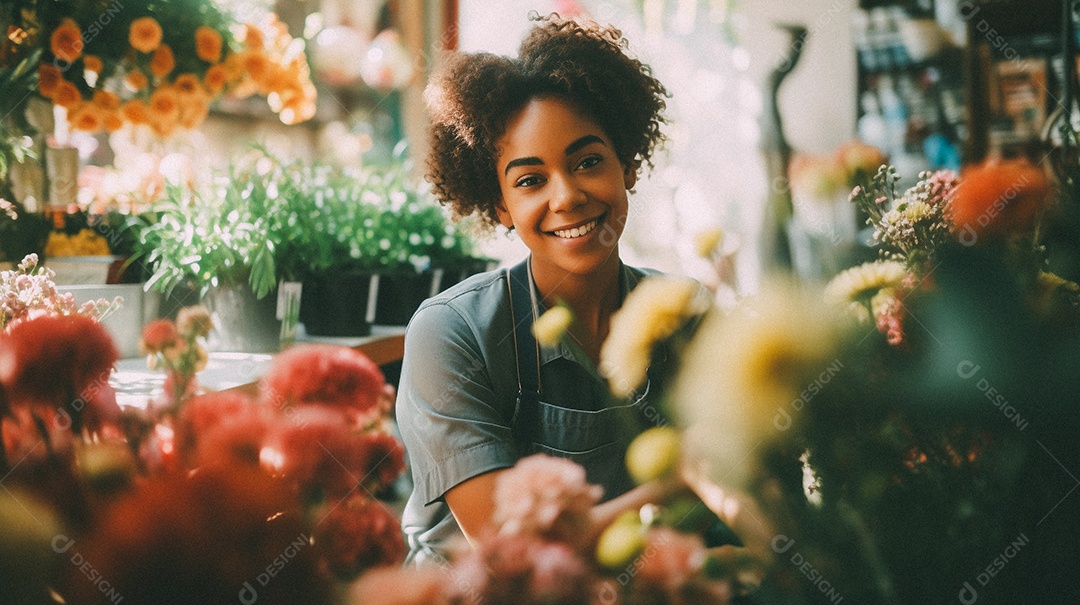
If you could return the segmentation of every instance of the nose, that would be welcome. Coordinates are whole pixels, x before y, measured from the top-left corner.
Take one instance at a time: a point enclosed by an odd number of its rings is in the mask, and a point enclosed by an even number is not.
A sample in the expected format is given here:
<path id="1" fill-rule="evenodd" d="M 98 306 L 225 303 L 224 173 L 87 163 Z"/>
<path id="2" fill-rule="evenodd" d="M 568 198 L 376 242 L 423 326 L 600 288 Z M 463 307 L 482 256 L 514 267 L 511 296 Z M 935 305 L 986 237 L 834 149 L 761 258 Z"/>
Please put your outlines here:
<path id="1" fill-rule="evenodd" d="M 550 209 L 555 212 L 559 212 L 571 210 L 587 202 L 587 197 L 584 191 L 575 181 L 571 175 L 559 173 L 551 176 L 551 198 L 549 204 Z"/>

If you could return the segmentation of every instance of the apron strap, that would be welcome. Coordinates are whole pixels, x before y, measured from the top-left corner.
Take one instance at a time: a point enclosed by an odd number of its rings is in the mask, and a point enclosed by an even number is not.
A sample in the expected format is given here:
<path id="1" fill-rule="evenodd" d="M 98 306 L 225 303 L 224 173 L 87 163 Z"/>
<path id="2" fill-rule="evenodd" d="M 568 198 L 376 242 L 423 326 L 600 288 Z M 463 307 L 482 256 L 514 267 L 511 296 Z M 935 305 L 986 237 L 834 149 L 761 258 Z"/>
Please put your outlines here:
<path id="1" fill-rule="evenodd" d="M 531 436 L 539 419 L 540 384 L 539 379 L 539 348 L 532 331 L 532 327 L 536 312 L 535 299 L 528 259 L 505 271 L 510 301 L 518 380 L 518 395 L 510 422 L 511 431 L 520 450 L 525 451 L 531 446 L 532 440 Z"/>

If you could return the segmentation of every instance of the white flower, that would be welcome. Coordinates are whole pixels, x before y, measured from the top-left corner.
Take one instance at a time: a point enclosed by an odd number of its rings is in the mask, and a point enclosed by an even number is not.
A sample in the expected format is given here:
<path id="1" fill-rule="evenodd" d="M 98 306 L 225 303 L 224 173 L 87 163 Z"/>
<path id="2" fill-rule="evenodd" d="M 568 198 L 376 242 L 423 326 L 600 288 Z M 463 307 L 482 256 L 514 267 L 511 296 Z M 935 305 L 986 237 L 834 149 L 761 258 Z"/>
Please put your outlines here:
<path id="1" fill-rule="evenodd" d="M 781 437 L 807 401 L 837 372 L 842 371 L 844 365 L 837 357 L 844 331 L 836 309 L 824 304 L 820 296 L 797 290 L 789 284 L 770 283 L 756 299 L 745 301 L 729 315 L 708 315 L 688 349 L 674 388 L 674 401 L 679 419 L 687 428 L 685 434 L 687 450 L 692 458 L 705 459 L 711 478 L 722 484 L 741 484 L 754 474 L 757 454 L 766 443 Z"/>

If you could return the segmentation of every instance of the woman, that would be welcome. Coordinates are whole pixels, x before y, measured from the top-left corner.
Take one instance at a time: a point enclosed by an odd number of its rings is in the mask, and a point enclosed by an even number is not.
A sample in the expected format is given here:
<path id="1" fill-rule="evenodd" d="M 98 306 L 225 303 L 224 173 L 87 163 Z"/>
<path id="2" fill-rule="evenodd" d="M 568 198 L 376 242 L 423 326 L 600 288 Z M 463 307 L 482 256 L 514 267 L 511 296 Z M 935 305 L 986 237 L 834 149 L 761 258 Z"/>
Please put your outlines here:
<path id="1" fill-rule="evenodd" d="M 585 466 L 589 481 L 603 486 L 607 500 L 592 511 L 599 526 L 624 510 L 658 498 L 673 485 L 649 485 L 634 489 L 622 463 L 627 443 L 655 417 L 646 392 L 613 404 L 597 368 L 600 347 L 609 330 L 611 315 L 646 272 L 621 264 L 618 245 L 629 211 L 628 193 L 658 142 L 667 93 L 645 65 L 623 53 L 625 42 L 617 30 L 552 18 L 532 28 L 515 59 L 483 53 L 454 55 L 425 92 L 433 123 L 430 175 L 437 198 L 460 215 L 477 214 L 491 224 L 513 229 L 530 250 L 530 258 L 512 269 L 478 275 L 425 302 L 408 326 L 396 412 L 413 475 L 414 490 L 402 518 L 413 561 L 438 559 L 453 536 L 478 537 L 488 528 L 493 510 L 492 494 L 497 476 L 521 457 L 537 452 L 569 458 Z M 531 321 L 558 302 L 569 307 L 576 318 L 565 344 L 540 350 L 530 334 Z"/>

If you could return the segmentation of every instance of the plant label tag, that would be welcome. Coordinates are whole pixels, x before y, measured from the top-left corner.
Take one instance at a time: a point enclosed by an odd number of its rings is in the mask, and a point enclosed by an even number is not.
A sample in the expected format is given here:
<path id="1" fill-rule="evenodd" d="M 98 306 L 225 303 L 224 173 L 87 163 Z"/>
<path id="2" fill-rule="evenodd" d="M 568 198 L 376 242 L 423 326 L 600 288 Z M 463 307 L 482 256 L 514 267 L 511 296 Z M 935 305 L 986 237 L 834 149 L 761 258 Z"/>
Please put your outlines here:
<path id="1" fill-rule="evenodd" d="M 285 320 L 288 315 L 291 315 L 290 311 L 298 308 L 302 291 L 302 282 L 284 282 L 279 282 L 276 312 L 276 319 L 281 320 Z"/>

